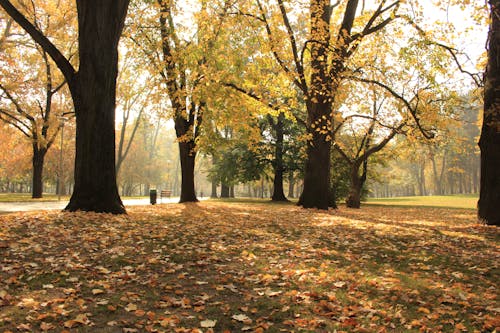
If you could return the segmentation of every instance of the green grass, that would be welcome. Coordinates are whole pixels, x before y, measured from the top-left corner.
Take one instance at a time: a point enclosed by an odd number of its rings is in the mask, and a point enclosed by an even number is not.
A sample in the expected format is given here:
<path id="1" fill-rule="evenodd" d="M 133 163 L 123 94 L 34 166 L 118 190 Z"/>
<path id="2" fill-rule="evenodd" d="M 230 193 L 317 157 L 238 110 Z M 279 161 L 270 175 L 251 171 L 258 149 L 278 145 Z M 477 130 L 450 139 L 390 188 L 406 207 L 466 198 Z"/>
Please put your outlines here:
<path id="1" fill-rule="evenodd" d="M 32 193 L 0 193 L 0 202 L 45 202 L 58 201 L 58 196 L 53 194 L 45 194 L 44 193 L 43 198 L 37 199 L 32 199 L 31 194 Z M 62 195 L 61 200 L 69 200 L 69 196 L 63 196 Z"/>
<path id="2" fill-rule="evenodd" d="M 436 196 L 419 196 L 403 197 L 381 198 L 369 198 L 364 204 L 399 206 L 408 207 L 414 206 L 433 207 L 459 208 L 466 209 L 476 209 L 478 198 L 478 194 L 469 194 L 465 195 L 458 195 Z"/>

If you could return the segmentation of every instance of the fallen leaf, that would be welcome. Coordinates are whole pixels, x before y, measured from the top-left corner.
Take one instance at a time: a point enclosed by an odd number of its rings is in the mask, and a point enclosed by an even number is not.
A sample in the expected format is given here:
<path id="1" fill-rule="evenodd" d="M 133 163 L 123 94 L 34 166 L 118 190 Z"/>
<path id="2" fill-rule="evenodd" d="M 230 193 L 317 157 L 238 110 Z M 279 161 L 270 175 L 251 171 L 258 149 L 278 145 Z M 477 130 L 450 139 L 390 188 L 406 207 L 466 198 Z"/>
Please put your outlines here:
<path id="1" fill-rule="evenodd" d="M 207 319 L 200 322 L 200 326 L 203 328 L 212 328 L 216 326 L 217 320 L 211 320 Z"/>

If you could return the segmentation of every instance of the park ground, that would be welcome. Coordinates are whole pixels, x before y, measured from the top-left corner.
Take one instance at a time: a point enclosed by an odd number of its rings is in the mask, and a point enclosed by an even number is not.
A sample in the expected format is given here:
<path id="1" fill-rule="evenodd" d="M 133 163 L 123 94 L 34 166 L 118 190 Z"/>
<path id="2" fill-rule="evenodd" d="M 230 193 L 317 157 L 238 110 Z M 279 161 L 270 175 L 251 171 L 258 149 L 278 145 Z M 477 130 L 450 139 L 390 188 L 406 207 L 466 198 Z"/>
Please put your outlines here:
<path id="1" fill-rule="evenodd" d="M 329 211 L 307 210 L 291 205 L 249 201 L 205 201 L 200 203 L 129 207 L 127 216 L 87 213 L 71 213 L 52 211 L 5 214 L 0 216 L 0 332 L 325 332 L 492 332 L 500 330 L 500 309 L 498 291 L 500 249 L 498 228 L 478 224 L 474 209 L 369 205 L 357 210 L 344 208 Z"/>

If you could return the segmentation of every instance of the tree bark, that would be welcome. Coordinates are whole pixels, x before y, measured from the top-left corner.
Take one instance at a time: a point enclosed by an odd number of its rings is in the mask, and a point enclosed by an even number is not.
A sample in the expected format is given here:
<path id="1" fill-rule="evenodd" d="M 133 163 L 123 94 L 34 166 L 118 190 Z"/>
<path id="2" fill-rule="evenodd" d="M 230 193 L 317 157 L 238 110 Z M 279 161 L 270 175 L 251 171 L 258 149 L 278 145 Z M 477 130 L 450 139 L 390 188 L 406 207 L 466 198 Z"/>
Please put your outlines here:
<path id="1" fill-rule="evenodd" d="M 79 52 L 80 62 L 79 71 L 74 82 L 70 82 L 70 88 L 75 107 L 76 119 L 76 139 L 75 180 L 74 191 L 66 210 L 73 211 L 81 210 L 86 211 L 105 212 L 117 214 L 126 212 L 118 193 L 116 182 L 115 157 L 115 117 L 116 83 L 118 68 L 118 53 L 117 49 L 127 11 L 128 1 L 98 0 L 77 0 L 79 31 Z"/>
<path id="2" fill-rule="evenodd" d="M 346 200 L 346 206 L 350 208 L 360 208 L 361 204 L 361 195 L 364 184 L 367 178 L 368 155 L 366 159 L 356 161 L 356 162 L 351 164 L 351 170 L 350 179 L 351 177 L 350 189 L 348 197 Z M 359 175 L 359 169 L 362 162 L 363 169 L 361 175 Z"/>
<path id="3" fill-rule="evenodd" d="M 304 179 L 304 185 L 302 193 L 299 199 L 299 205 L 305 208 L 309 208 L 328 209 L 329 204 L 330 170 L 330 159 L 331 141 L 326 141 L 325 135 L 321 135 L 317 132 L 313 132 L 313 141 L 308 144 L 307 153 L 308 158 L 306 164 Z"/>
<path id="4" fill-rule="evenodd" d="M 294 173 L 293 171 L 289 171 L 288 174 L 288 197 L 293 198 L 295 197 L 294 191 L 295 183 Z"/>
<path id="5" fill-rule="evenodd" d="M 32 198 L 42 198 L 43 192 L 43 173 L 44 161 L 47 150 L 45 149 L 41 149 L 37 147 L 38 143 L 34 143 L 33 146 L 32 169 Z"/>
<path id="6" fill-rule="evenodd" d="M 211 194 L 210 198 L 217 198 L 217 183 L 215 181 L 211 181 Z"/>
<path id="7" fill-rule="evenodd" d="M 211 182 L 211 193 L 210 198 L 214 198 L 214 199 L 218 197 L 217 194 L 217 189 L 218 183 L 216 180 L 212 179 Z M 211 157 L 212 165 L 213 166 L 215 166 L 217 163 L 217 158 L 215 154 L 212 154 L 212 159 Z"/>
<path id="8" fill-rule="evenodd" d="M 332 114 L 332 103 L 339 81 L 332 79 L 339 76 L 343 66 L 340 60 L 331 67 L 334 72 L 333 77 L 329 72 L 328 55 L 330 43 L 330 22 L 331 10 L 329 1 L 319 0 L 311 0 L 310 5 L 311 34 L 315 40 L 311 45 L 311 77 L 310 90 L 307 102 L 307 130 L 311 139 L 307 144 L 307 160 L 305 165 L 304 182 L 304 187 L 299 199 L 298 205 L 308 208 L 329 209 L 330 175 L 331 132 L 333 119 Z"/>
<path id="9" fill-rule="evenodd" d="M 480 197 L 478 203 L 478 215 L 479 219 L 490 225 L 500 225 L 500 179 L 500 0 L 490 0 L 491 20 L 489 33 L 488 60 L 485 77 L 484 102 L 483 121 L 481 134 L 479 144 L 481 155 Z"/>
<path id="10" fill-rule="evenodd" d="M 181 186 L 180 203 L 185 202 L 197 202 L 197 200 L 194 182 L 195 156 L 196 157 L 194 150 L 194 142 L 190 141 L 186 142 L 179 142 L 179 148 L 181 167 L 181 173 L 182 177 Z"/>
<path id="11" fill-rule="evenodd" d="M 229 186 L 225 185 L 226 184 L 221 184 L 221 192 L 220 197 L 223 198 L 229 198 L 230 196 L 230 190 Z"/>
<path id="12" fill-rule="evenodd" d="M 285 115 L 282 112 L 278 116 L 275 124 L 271 117 L 269 120 L 276 133 L 275 154 L 275 159 L 273 165 L 274 169 L 273 192 L 272 197 L 272 201 L 288 201 L 284 193 L 283 182 L 284 167 L 283 162 L 283 155 L 284 133 L 284 119 Z"/>

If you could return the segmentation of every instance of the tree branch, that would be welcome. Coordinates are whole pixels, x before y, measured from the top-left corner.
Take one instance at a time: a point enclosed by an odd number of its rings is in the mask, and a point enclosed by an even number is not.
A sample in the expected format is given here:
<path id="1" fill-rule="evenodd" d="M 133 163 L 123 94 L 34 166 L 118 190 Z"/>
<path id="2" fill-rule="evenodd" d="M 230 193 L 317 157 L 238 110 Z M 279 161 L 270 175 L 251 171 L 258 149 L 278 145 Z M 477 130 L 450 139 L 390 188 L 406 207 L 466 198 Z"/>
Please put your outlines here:
<path id="1" fill-rule="evenodd" d="M 13 126 L 22 132 L 26 137 L 31 138 L 32 136 L 30 133 L 30 127 L 25 124 L 19 119 L 13 115 L 9 112 L 3 109 L 0 109 L 0 119 L 6 123 L 11 125 Z"/>
<path id="2" fill-rule="evenodd" d="M 252 92 L 240 87 L 233 83 L 223 83 L 224 86 L 228 87 L 237 91 L 261 103 L 271 109 L 280 112 L 282 112 L 282 107 L 281 107 L 270 102 L 265 101 L 261 96 L 259 96 L 253 92 Z M 306 127 L 306 123 L 300 118 L 296 115 L 294 114 L 295 119 L 296 118 L 297 122 Z"/>
<path id="3" fill-rule="evenodd" d="M 283 0 L 278 0 L 279 7 L 281 12 L 282 18 L 286 28 L 292 49 L 292 52 L 299 79 L 301 85 L 301 89 L 303 92 L 307 91 L 307 87 L 302 59 L 299 57 L 297 45 L 294 33 L 292 28 L 284 5 Z"/>
<path id="4" fill-rule="evenodd" d="M 279 55 L 273 45 L 273 34 L 261 3 L 259 0 L 257 2 L 261 15 L 262 20 L 265 24 L 266 33 L 267 33 L 271 47 L 272 53 L 279 65 L 285 73 L 291 77 L 295 85 L 305 93 L 303 94 L 307 94 L 307 88 L 305 92 L 303 89 L 302 82 L 297 79 L 292 71 L 288 68 L 283 60 Z"/>
<path id="5" fill-rule="evenodd" d="M 375 80 L 360 78 L 361 77 L 350 76 L 350 78 L 360 82 L 377 85 L 385 90 L 390 93 L 393 97 L 402 102 L 413 118 L 419 130 L 426 139 L 432 139 L 436 135 L 429 130 L 424 129 L 421 124 L 419 118 L 417 114 L 417 109 L 413 107 L 409 101 L 401 95 L 391 88 L 385 84 Z"/>
<path id="6" fill-rule="evenodd" d="M 65 77 L 68 83 L 72 84 L 76 75 L 76 72 L 74 68 L 71 64 L 50 40 L 37 29 L 32 23 L 27 20 L 25 16 L 16 9 L 9 0 L 0 0 L 0 6 L 30 35 L 51 57 L 57 65 Z"/>
<path id="7" fill-rule="evenodd" d="M 9 100 L 13 103 L 15 107 L 17 112 L 22 116 L 27 119 L 31 122 L 34 122 L 35 120 L 31 115 L 24 111 L 20 104 L 19 103 L 9 92 L 0 82 L 0 88 L 5 94 Z"/>
<path id="8" fill-rule="evenodd" d="M 484 86 L 483 79 L 479 73 L 472 73 L 464 69 L 457 56 L 458 51 L 454 48 L 439 42 L 434 41 L 428 38 L 426 33 L 417 23 L 407 16 L 403 16 L 404 19 L 411 24 L 424 39 L 425 43 L 428 45 L 432 45 L 440 47 L 446 50 L 451 56 L 458 68 L 461 73 L 466 74 L 471 77 L 477 87 L 480 88 Z"/>

